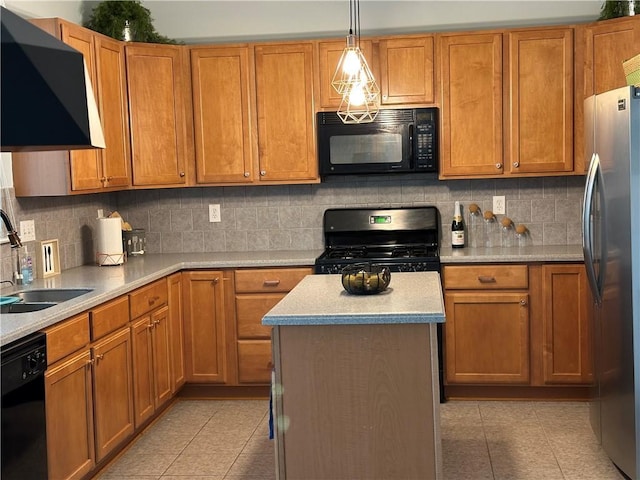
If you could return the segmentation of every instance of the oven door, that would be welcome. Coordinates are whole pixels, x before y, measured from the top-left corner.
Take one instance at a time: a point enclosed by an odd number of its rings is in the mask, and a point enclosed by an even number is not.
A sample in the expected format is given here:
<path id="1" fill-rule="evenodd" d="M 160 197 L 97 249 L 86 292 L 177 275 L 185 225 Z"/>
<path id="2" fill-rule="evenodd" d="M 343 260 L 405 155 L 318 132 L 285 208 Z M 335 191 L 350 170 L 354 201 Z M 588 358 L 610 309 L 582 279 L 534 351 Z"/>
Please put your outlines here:
<path id="1" fill-rule="evenodd" d="M 395 172 L 410 172 L 413 168 L 411 145 L 413 130 L 412 123 L 402 121 L 394 122 L 374 122 L 366 124 L 342 124 L 338 117 L 338 123 L 328 117 L 332 115 L 338 116 L 333 112 L 319 112 L 318 117 L 317 132 L 320 175 L 384 173 Z"/>

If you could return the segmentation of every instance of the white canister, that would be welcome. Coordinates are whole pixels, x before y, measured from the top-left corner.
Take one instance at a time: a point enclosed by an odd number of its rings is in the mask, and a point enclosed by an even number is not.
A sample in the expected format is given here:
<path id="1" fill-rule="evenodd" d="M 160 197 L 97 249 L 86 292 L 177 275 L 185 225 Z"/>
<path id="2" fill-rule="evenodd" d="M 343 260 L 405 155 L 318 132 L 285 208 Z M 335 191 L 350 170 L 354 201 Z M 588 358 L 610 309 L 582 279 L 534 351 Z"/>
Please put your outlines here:
<path id="1" fill-rule="evenodd" d="M 122 237 L 122 226 L 121 219 L 117 217 L 115 218 L 98 218 L 96 234 L 96 263 L 99 265 L 119 265 L 124 263 L 124 257 Z"/>

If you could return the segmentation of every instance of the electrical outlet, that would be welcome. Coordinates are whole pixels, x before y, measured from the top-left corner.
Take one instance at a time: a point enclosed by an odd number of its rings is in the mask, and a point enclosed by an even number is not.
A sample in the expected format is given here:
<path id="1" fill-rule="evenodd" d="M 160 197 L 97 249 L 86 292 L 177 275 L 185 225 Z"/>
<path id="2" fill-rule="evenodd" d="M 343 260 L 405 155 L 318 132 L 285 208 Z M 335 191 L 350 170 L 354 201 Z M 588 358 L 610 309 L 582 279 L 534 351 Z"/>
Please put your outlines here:
<path id="1" fill-rule="evenodd" d="M 505 206 L 506 208 L 505 201 L 505 196 L 493 196 L 493 213 L 496 214 L 500 214 L 504 215 L 506 211 Z"/>
<path id="2" fill-rule="evenodd" d="M 102 218 L 104 217 L 104 213 L 103 209 L 98 209 L 97 212 L 97 218 Z"/>
<path id="3" fill-rule="evenodd" d="M 221 216 L 220 205 L 218 204 L 209 204 L 209 222 L 214 223 L 221 222 Z"/>
<path id="4" fill-rule="evenodd" d="M 28 220 L 26 221 L 20 221 L 20 238 L 22 242 L 35 241 L 36 238 L 35 233 L 35 225 L 34 220 Z"/>

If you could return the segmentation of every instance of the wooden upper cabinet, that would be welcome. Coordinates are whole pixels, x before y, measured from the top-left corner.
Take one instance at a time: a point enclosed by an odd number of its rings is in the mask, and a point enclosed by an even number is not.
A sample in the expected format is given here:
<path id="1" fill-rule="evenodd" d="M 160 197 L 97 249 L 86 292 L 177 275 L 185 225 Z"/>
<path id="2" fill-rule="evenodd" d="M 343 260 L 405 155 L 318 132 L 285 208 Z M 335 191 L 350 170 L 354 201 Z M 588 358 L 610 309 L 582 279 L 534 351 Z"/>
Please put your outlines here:
<path id="1" fill-rule="evenodd" d="M 316 152 L 314 100 L 314 45 L 310 42 L 299 43 L 255 45 L 255 81 L 257 113 L 259 182 L 297 183 L 318 181 L 318 173 Z"/>
<path id="2" fill-rule="evenodd" d="M 100 36 L 95 41 L 97 81 L 98 86 L 97 90 L 99 110 L 107 148 L 102 152 L 103 182 L 105 187 L 128 187 L 131 182 L 130 166 L 131 162 L 130 148 L 124 47 L 121 42 Z"/>
<path id="3" fill-rule="evenodd" d="M 379 42 L 381 105 L 418 104 L 433 104 L 435 100 L 435 90 L 434 35 L 394 38 L 383 38 Z"/>
<path id="4" fill-rule="evenodd" d="M 195 139 L 196 175 L 196 183 L 245 183 L 253 181 L 255 169 L 253 165 L 252 140 L 254 133 L 250 120 L 252 116 L 250 93 L 251 66 L 250 50 L 246 45 L 236 47 L 194 47 L 190 49 Z"/>
<path id="5" fill-rule="evenodd" d="M 441 140 L 440 173 L 441 177 L 494 175 L 503 173 L 503 110 L 502 33 L 485 34 L 441 35 L 438 39 L 438 56 L 440 60 L 441 84 Z"/>
<path id="6" fill-rule="evenodd" d="M 15 153 L 16 163 L 14 178 L 17 196 L 64 195 L 76 193 L 89 193 L 107 190 L 121 190 L 130 187 L 130 149 L 128 129 L 127 95 L 125 81 L 124 47 L 122 43 L 90 30 L 60 19 L 33 19 L 33 23 L 83 54 L 98 109 L 106 144 L 106 149 L 94 149 Z"/>
<path id="7" fill-rule="evenodd" d="M 627 17 L 603 21 L 588 25 L 585 29 L 585 50 L 584 93 L 585 97 L 627 85 L 622 62 L 640 53 L 640 16 L 636 15 L 632 17 Z"/>
<path id="8" fill-rule="evenodd" d="M 88 149 L 84 150 L 76 150 L 70 151 L 71 178 L 71 186 L 73 190 L 87 190 L 98 189 L 102 187 L 102 169 L 100 151 L 97 149 Z M 70 24 L 61 24 L 61 33 L 62 41 L 82 53 L 87 67 L 90 80 L 94 89 L 94 95 L 99 98 L 99 94 L 97 91 L 97 86 L 94 43 L 94 37 L 90 31 L 80 27 Z M 104 124 L 102 130 L 106 130 Z M 105 133 L 105 143 L 106 141 L 106 131 Z"/>
<path id="9" fill-rule="evenodd" d="M 574 44 L 573 28 L 552 29 L 517 31 L 508 33 L 509 55 L 509 98 L 510 102 L 509 133 L 509 173 L 539 174 L 551 172 L 571 172 L 573 168 L 573 132 L 574 66 L 573 58 Z"/>
<path id="10" fill-rule="evenodd" d="M 324 109 L 331 109 L 336 110 L 340 107 L 341 101 L 341 97 L 331 84 L 339 61 L 346 46 L 346 39 L 341 40 L 323 41 L 318 42 L 320 84 L 319 88 L 320 92 L 320 107 Z M 373 42 L 370 40 L 360 40 L 360 47 L 366 60 L 376 79 L 380 77 L 377 74 L 377 65 L 374 64 L 373 51 Z"/>
<path id="11" fill-rule="evenodd" d="M 129 95 L 133 182 L 134 186 L 178 186 L 187 184 L 186 166 L 189 149 L 187 144 L 189 136 L 187 132 L 188 127 L 186 111 L 186 92 L 184 52 L 182 46 L 147 44 L 129 44 L 125 46 L 127 71 L 127 84 Z"/>

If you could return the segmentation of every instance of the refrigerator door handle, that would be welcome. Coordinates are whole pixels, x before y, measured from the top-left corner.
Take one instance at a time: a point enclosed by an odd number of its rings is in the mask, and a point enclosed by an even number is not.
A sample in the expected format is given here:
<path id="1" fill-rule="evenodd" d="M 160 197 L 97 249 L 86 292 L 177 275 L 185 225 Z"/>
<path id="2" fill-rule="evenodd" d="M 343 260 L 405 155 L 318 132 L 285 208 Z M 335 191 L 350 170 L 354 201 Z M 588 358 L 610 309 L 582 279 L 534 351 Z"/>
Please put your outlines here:
<path id="1" fill-rule="evenodd" d="M 587 176 L 583 200 L 582 237 L 586 272 L 589 283 L 595 302 L 599 307 L 602 303 L 602 295 L 599 287 L 594 264 L 593 245 L 593 226 L 591 221 L 593 201 L 595 193 L 595 184 L 598 177 L 600 166 L 599 157 L 597 153 L 592 154 L 589 170 Z"/>

